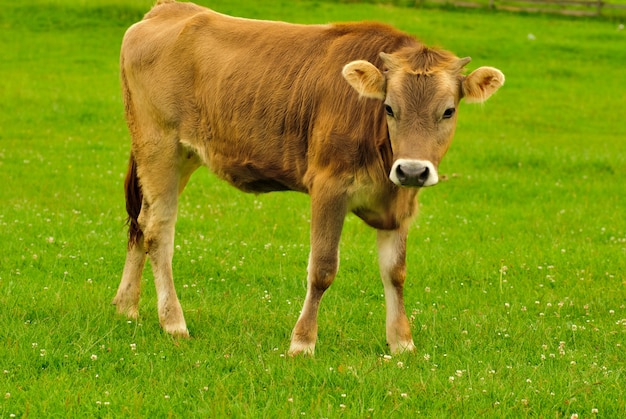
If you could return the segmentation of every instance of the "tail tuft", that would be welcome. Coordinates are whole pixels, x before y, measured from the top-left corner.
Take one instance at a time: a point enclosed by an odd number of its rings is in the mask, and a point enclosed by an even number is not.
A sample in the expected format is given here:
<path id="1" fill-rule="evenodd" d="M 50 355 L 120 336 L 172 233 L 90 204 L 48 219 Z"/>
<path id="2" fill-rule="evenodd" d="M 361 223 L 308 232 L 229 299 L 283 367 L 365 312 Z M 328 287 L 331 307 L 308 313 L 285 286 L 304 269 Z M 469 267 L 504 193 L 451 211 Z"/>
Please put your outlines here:
<path id="1" fill-rule="evenodd" d="M 142 205 L 143 197 L 136 168 L 136 161 L 131 151 L 128 169 L 125 180 L 126 209 L 128 216 L 126 223 L 128 226 L 128 247 L 131 248 L 142 238 L 143 234 L 138 222 L 138 218 L 141 211 Z"/>

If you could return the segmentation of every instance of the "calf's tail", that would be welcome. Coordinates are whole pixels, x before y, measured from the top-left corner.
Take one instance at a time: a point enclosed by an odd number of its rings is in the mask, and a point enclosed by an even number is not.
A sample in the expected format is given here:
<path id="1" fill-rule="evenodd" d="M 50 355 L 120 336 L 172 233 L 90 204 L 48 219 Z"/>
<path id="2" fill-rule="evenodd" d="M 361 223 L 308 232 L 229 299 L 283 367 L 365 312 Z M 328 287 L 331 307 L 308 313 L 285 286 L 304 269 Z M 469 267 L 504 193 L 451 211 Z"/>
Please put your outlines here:
<path id="1" fill-rule="evenodd" d="M 126 209 L 128 216 L 126 223 L 128 226 L 128 247 L 131 248 L 142 238 L 143 233 L 138 223 L 138 219 L 142 206 L 143 196 L 137 173 L 136 161 L 132 152 L 131 151 L 128 168 L 125 180 L 125 185 Z"/>

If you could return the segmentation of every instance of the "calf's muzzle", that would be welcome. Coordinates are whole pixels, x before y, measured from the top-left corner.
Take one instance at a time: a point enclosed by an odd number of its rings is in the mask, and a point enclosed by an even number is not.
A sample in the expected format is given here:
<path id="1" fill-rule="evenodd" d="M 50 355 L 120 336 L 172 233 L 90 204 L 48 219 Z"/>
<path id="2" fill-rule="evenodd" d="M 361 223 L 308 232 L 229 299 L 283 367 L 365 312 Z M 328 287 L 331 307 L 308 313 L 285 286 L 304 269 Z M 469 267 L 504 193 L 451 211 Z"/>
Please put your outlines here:
<path id="1" fill-rule="evenodd" d="M 398 186 L 409 187 L 423 187 L 435 185 L 438 181 L 438 176 L 437 171 L 433 164 L 429 161 L 421 160 L 398 159 L 393 165 L 390 174 L 390 180 Z"/>

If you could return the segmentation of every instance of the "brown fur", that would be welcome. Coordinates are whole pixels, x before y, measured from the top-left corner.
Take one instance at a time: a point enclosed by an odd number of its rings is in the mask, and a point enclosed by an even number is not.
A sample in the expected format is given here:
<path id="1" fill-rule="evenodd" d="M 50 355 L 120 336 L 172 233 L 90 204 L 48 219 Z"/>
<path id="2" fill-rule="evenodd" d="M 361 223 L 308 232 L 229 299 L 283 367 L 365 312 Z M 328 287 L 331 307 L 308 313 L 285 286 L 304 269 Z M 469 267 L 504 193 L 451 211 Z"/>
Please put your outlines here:
<path id="1" fill-rule="evenodd" d="M 120 311 L 136 317 L 142 266 L 148 254 L 152 262 L 159 301 L 159 318 L 164 329 L 172 334 L 187 335 L 186 325 L 174 288 L 171 267 L 177 200 L 193 171 L 203 164 L 242 191 L 258 193 L 280 190 L 294 190 L 311 194 L 311 247 L 307 295 L 300 319 L 294 328 L 290 353 L 312 353 L 317 335 L 317 308 L 324 290 L 333 282 L 338 266 L 338 246 L 345 214 L 351 211 L 379 230 L 379 254 L 383 281 L 388 299 L 387 336 L 393 352 L 412 349 L 413 345 L 403 305 L 402 291 L 405 275 L 405 246 L 408 227 L 417 210 L 417 189 L 400 187 L 389 180 L 398 158 L 412 162 L 427 161 L 429 169 L 435 171 L 452 138 L 456 118 L 442 122 L 440 116 L 446 108 L 457 105 L 463 92 L 485 91 L 474 86 L 463 86 L 462 61 L 449 52 L 425 47 L 414 38 L 388 26 L 376 23 L 355 23 L 311 26 L 233 18 L 190 3 L 161 0 L 141 21 L 128 29 L 121 48 L 121 78 L 126 117 L 133 142 L 125 184 L 129 227 L 128 252 L 122 280 L 114 301 Z M 362 60 L 369 79 L 359 80 L 364 74 L 357 65 L 350 81 L 341 76 L 345 64 Z M 391 119 L 385 115 L 385 105 L 393 105 L 399 113 Z M 366 98 L 354 91 L 365 87 L 373 92 Z M 480 76 L 474 84 L 485 84 Z"/>

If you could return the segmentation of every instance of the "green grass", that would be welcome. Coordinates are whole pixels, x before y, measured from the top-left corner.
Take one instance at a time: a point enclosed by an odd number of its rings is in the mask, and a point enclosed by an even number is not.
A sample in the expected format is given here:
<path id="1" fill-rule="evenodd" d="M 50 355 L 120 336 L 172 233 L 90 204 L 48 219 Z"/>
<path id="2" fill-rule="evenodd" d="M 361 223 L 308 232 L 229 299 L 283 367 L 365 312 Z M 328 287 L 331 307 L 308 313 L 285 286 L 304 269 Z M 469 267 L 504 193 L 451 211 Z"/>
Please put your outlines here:
<path id="1" fill-rule="evenodd" d="M 376 264 L 375 233 L 352 215 L 345 223 L 340 274 L 322 303 L 316 357 L 291 359 L 285 356 L 291 331 L 304 299 L 308 250 L 308 197 L 293 193 L 256 196 L 239 193 L 204 170 L 195 174 L 181 201 L 174 264 L 178 291 L 193 338 L 175 341 L 159 329 L 151 273 L 147 268 L 138 322 L 118 317 L 110 304 L 121 274 L 125 249 L 123 179 L 129 146 L 118 83 L 118 48 L 125 29 L 148 10 L 152 1 L 56 1 L 3 4 L 0 13 L 0 242 L 0 417 L 35 417 L 221 417 L 226 415 L 264 417 L 523 417 L 623 417 L 626 364 L 626 222 L 625 217 L 626 135 L 623 81 L 626 34 L 615 22 L 473 11 L 401 9 L 390 6 L 297 2 L 210 1 L 212 7 L 229 14 L 309 23 L 369 19 L 385 21 L 473 60 L 471 68 L 492 64 L 508 76 L 504 88 L 483 106 L 463 105 L 454 144 L 440 169 L 450 180 L 420 194 L 421 213 L 410 234 L 406 304 L 411 315 L 417 354 L 388 358 L 384 337 L 384 301 Z"/>

